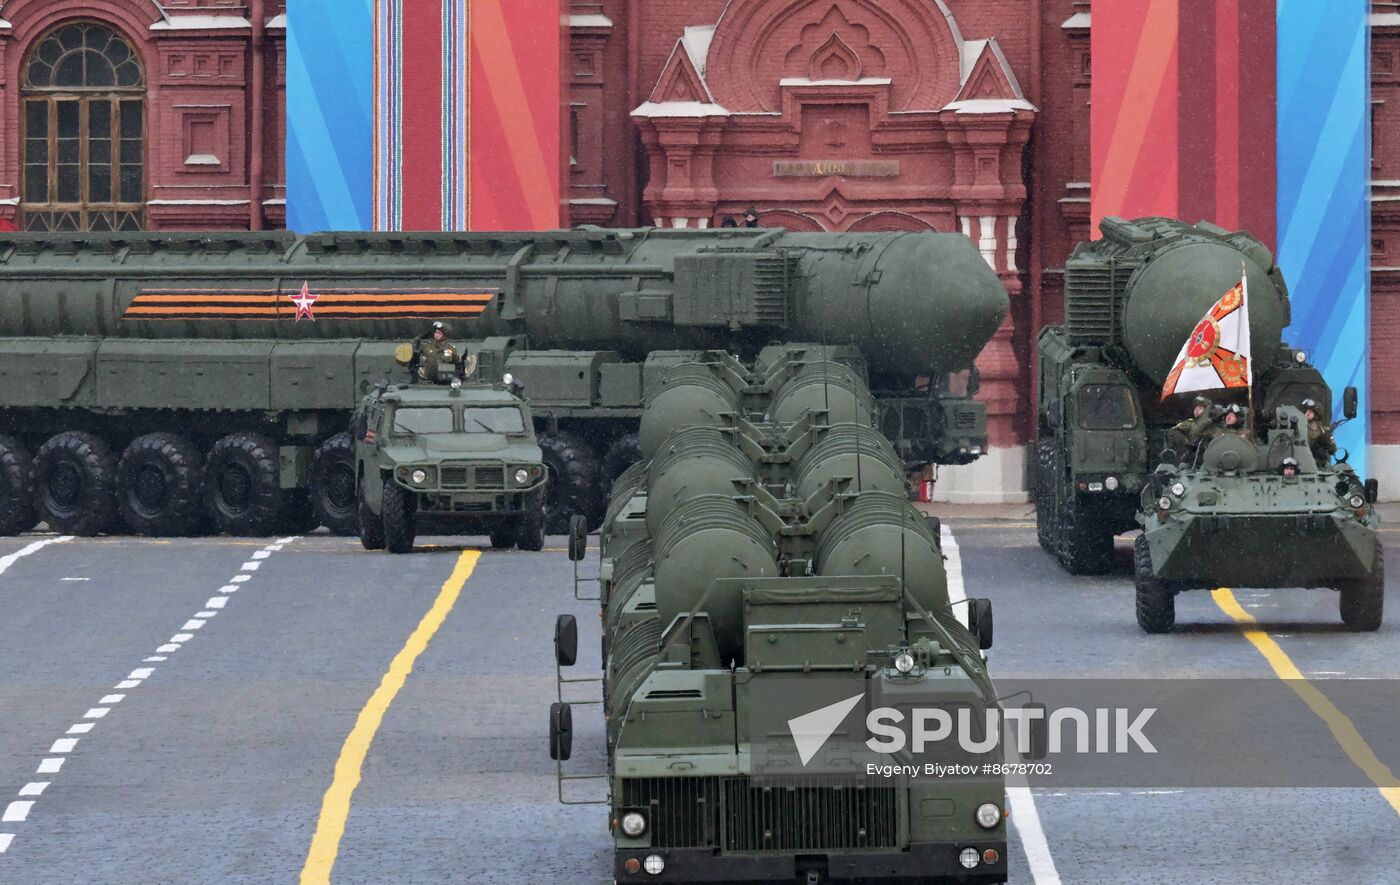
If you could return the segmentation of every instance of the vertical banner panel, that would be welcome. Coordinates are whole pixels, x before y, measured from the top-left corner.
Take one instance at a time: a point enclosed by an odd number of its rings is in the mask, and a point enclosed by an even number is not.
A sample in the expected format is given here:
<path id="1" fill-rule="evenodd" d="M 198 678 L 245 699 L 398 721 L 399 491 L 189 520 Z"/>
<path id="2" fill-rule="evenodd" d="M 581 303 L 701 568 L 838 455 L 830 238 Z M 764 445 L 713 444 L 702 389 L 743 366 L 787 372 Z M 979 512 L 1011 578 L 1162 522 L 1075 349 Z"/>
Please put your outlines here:
<path id="1" fill-rule="evenodd" d="M 561 226 L 561 119 L 561 0 L 471 0 L 471 82 L 470 125 L 472 151 L 470 220 L 473 229 L 538 230 Z"/>
<path id="2" fill-rule="evenodd" d="M 1180 22 L 1180 0 L 1117 0 L 1096 6 L 1092 31 L 1091 142 L 1092 183 L 1091 224 L 1096 235 L 1099 221 L 1106 216 L 1178 215 L 1179 168 L 1178 33 Z"/>
<path id="3" fill-rule="evenodd" d="M 1291 343 L 1306 350 L 1332 387 L 1338 403 L 1344 386 L 1356 386 L 1360 392 L 1360 417 L 1337 432 L 1338 445 L 1350 451 L 1352 464 L 1365 476 L 1369 435 L 1369 191 L 1370 145 L 1368 0 L 1277 0 L 1278 153 L 1278 259 L 1292 292 L 1292 324 L 1286 333 Z"/>
<path id="4" fill-rule="evenodd" d="M 293 0 L 288 4 L 286 174 L 288 227 L 300 232 L 334 229 L 363 230 L 372 225 L 372 146 L 368 134 L 372 131 L 374 106 L 373 0 Z"/>

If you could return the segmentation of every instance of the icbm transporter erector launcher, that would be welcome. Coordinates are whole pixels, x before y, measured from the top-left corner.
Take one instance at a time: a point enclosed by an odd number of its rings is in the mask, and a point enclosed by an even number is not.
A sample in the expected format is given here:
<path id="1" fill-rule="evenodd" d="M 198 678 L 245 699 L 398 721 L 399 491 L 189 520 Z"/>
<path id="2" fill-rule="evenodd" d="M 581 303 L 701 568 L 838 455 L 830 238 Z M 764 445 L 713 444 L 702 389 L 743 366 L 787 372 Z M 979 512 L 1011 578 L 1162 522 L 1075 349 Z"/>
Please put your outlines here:
<path id="1" fill-rule="evenodd" d="M 712 353 L 668 373 L 640 420 L 641 460 L 616 482 L 601 534 L 602 676 L 615 878 L 620 882 L 1000 882 L 1006 880 L 1004 782 L 977 764 L 968 778 L 881 778 L 851 760 L 865 751 L 853 727 L 815 750 L 796 742 L 772 711 L 775 698 L 821 708 L 823 696 L 881 698 L 967 708 L 973 715 L 1000 708 L 980 650 L 991 646 L 991 603 L 972 599 L 966 627 L 951 608 L 938 530 L 905 500 L 901 459 L 872 426 L 876 404 L 858 375 L 842 364 L 768 352 L 752 371 L 727 356 Z M 572 754 L 573 705 L 564 698 L 564 685 L 595 680 L 561 678 L 559 702 L 550 709 L 551 754 L 561 762 Z M 577 621 L 564 614 L 556 626 L 556 654 L 561 668 L 577 662 Z M 580 524 L 570 538 L 570 557 L 583 559 L 586 539 Z M 813 773 L 832 762 L 846 776 Z M 975 762 L 1000 761 L 1000 747 Z"/>
<path id="2" fill-rule="evenodd" d="M 429 320 L 447 320 L 459 349 L 476 356 L 487 380 L 510 374 L 525 387 L 553 474 L 551 512 L 602 515 L 598 490 L 636 457 L 635 429 L 645 393 L 669 366 L 698 350 L 723 347 L 750 359 L 769 344 L 853 346 L 878 396 L 881 424 L 907 462 L 964 463 L 986 446 L 985 409 L 966 391 L 950 392 L 945 380 L 968 369 L 1007 313 L 1007 293 L 970 241 L 957 234 L 802 234 L 777 230 L 695 231 L 581 229 L 537 234 L 230 234 L 8 235 L 0 247 L 0 531 L 22 531 L 40 517 L 68 532 L 110 531 L 121 512 L 132 526 L 183 524 L 195 532 L 201 514 L 213 515 L 213 529 L 240 533 L 272 530 L 242 512 L 249 488 L 275 481 L 286 500 L 284 518 L 353 531 L 354 501 L 346 423 L 365 383 L 396 376 L 393 346 L 424 332 Z M 123 455 L 139 441 L 141 469 L 119 470 Z"/>

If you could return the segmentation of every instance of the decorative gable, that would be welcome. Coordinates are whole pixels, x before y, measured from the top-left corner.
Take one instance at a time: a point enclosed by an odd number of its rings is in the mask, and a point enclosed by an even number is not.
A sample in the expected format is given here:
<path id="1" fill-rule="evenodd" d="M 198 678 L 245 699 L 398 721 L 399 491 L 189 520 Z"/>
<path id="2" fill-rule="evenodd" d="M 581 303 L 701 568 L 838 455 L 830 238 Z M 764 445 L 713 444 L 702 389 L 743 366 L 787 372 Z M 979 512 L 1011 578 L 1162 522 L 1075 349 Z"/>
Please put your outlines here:
<path id="1" fill-rule="evenodd" d="M 649 99 L 653 103 L 679 102 L 708 104 L 714 102 L 708 88 L 700 74 L 696 69 L 682 41 L 678 40 L 674 49 Z"/>
<path id="2" fill-rule="evenodd" d="M 1024 95 L 996 39 L 989 40 L 969 41 L 964 45 L 965 59 L 965 73 L 962 85 L 955 102 L 978 101 L 1023 100 Z"/>

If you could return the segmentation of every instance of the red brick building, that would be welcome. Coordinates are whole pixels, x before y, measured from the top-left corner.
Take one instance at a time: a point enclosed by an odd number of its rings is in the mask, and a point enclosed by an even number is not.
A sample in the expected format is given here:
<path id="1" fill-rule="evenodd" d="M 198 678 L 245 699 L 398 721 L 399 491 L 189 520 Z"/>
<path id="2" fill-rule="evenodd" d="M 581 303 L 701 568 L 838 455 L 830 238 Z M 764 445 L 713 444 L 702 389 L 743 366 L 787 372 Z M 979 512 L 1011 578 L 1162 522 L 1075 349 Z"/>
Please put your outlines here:
<path id="1" fill-rule="evenodd" d="M 1089 231 L 1089 112 L 1091 3 L 1082 0 L 572 0 L 570 23 L 571 204 L 574 223 L 708 227 L 755 207 L 764 222 L 802 230 L 960 230 L 974 239 L 1012 292 L 1012 316 L 980 359 L 996 452 L 976 465 L 943 473 L 940 494 L 961 501 L 1024 500 L 1024 464 L 1033 400 L 1029 369 L 1035 330 L 1061 316 L 1063 259 Z M 285 3 L 281 0 L 9 0 L 0 5 L 0 223 L 33 228 L 243 228 L 280 225 L 284 221 Z M 1373 372 L 1381 380 L 1400 370 L 1400 71 L 1400 2 L 1374 2 L 1372 51 L 1375 125 Z M 1400 387 L 1377 383 L 1374 393 L 1376 443 L 1400 443 Z M 1377 450 L 1383 470 L 1390 452 L 1400 470 L 1400 445 Z"/>

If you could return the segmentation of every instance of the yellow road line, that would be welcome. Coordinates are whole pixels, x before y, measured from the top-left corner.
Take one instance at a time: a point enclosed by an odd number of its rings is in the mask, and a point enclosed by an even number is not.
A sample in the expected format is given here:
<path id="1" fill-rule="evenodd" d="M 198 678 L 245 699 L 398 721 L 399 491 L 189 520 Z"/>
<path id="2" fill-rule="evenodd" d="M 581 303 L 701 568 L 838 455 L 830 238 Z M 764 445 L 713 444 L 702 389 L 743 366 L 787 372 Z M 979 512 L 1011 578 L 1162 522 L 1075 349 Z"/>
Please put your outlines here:
<path id="1" fill-rule="evenodd" d="M 423 652 L 454 606 L 465 583 L 469 579 L 480 556 L 480 551 L 468 550 L 463 552 L 433 604 L 391 662 L 388 670 L 362 710 L 342 747 L 334 769 L 333 783 L 325 793 L 316 829 L 300 879 L 302 884 L 329 882 L 350 809 L 353 794 L 361 779 L 362 767 L 369 748 L 386 712 L 411 672 L 418 656 Z"/>
<path id="2" fill-rule="evenodd" d="M 1344 714 L 1318 689 L 1310 683 L 1276 641 L 1261 629 L 1256 618 L 1245 610 L 1229 588 L 1220 588 L 1213 591 L 1213 599 L 1221 610 L 1245 627 L 1244 635 L 1266 659 L 1275 673 L 1324 722 L 1349 758 L 1371 781 L 1395 811 L 1400 815 L 1400 782 L 1388 766 L 1379 759 L 1348 717 Z"/>

